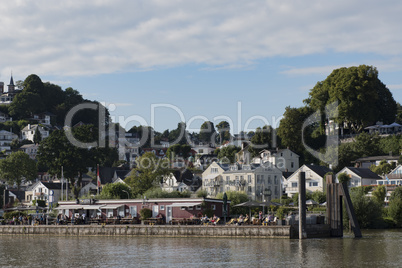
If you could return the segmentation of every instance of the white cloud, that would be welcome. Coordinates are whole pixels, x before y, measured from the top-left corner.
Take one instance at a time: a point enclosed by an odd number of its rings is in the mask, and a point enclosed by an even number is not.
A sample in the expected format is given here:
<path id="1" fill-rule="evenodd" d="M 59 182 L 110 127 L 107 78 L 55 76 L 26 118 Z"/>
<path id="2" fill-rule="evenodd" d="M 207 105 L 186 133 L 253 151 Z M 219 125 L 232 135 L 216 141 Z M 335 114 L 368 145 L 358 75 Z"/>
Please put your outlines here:
<path id="1" fill-rule="evenodd" d="M 402 84 L 396 84 L 392 85 L 387 85 L 387 87 L 391 90 L 402 90 Z"/>
<path id="2" fill-rule="evenodd" d="M 16 73 L 28 75 L 32 73 L 64 76 L 87 75 L 125 71 L 132 71 L 189 64 L 200 64 L 220 68 L 235 68 L 239 66 L 253 65 L 258 59 L 277 56 L 286 57 L 332 52 L 371 53 L 393 57 L 402 55 L 402 37 L 400 33 L 402 1 L 324 1 L 320 0 L 304 1 L 278 1 L 274 0 L 258 1 L 190 1 L 186 0 L 166 1 L 158 0 L 136 1 L 111 0 L 61 1 L 38 1 L 5 1 L 0 7 L 0 37 L 2 69 L 0 74 Z M 321 72 L 320 66 L 308 69 L 292 69 L 284 73 Z"/>

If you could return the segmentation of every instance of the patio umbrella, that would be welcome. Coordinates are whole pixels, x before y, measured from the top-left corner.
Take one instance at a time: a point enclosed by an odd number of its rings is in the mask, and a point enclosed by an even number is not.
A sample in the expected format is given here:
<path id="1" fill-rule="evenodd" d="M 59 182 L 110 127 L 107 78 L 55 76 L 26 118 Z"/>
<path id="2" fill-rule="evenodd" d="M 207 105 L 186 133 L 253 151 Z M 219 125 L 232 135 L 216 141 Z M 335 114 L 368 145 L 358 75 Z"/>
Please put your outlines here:
<path id="1" fill-rule="evenodd" d="M 307 200 L 306 201 L 306 205 L 318 205 L 319 203 L 311 199 Z"/>
<path id="2" fill-rule="evenodd" d="M 260 203 L 256 201 L 246 201 L 248 202 L 241 203 L 234 206 L 235 207 L 249 207 L 249 214 L 251 220 L 251 207 L 258 207 L 263 206 L 266 204 L 264 203 Z"/>

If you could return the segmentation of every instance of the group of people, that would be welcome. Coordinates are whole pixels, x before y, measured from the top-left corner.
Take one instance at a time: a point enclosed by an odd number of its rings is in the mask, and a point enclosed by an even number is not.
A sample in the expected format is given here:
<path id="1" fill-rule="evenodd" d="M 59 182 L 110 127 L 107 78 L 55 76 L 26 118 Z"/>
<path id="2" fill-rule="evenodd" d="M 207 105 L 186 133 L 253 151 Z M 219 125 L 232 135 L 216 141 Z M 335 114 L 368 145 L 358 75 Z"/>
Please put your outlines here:
<path id="1" fill-rule="evenodd" d="M 273 214 L 270 214 L 266 216 L 263 215 L 262 211 L 260 211 L 258 215 L 258 218 L 253 218 L 251 223 L 248 215 L 245 216 L 244 217 L 242 213 L 237 219 L 233 219 L 230 223 L 237 224 L 235 225 L 240 225 L 254 223 L 254 220 L 257 220 L 257 224 L 265 224 L 263 223 L 269 224 L 273 222 L 275 218 L 274 218 Z"/>
<path id="2" fill-rule="evenodd" d="M 205 213 L 204 216 L 202 216 L 200 220 L 201 220 L 201 224 L 204 224 L 211 223 L 215 225 L 219 222 L 219 217 L 218 217 L 214 214 L 212 218 L 209 218 Z"/>

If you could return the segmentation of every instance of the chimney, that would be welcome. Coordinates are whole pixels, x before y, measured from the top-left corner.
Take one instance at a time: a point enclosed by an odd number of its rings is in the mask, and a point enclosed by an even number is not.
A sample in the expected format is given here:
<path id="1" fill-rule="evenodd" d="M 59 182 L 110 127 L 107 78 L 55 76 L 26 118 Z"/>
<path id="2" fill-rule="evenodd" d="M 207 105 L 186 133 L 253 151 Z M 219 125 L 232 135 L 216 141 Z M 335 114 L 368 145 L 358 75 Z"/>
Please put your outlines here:
<path id="1" fill-rule="evenodd" d="M 31 128 L 31 125 L 29 123 L 28 125 L 28 130 L 32 129 Z"/>
<path id="2" fill-rule="evenodd" d="M 4 82 L 0 82 L 0 94 L 3 94 L 4 92 Z"/>

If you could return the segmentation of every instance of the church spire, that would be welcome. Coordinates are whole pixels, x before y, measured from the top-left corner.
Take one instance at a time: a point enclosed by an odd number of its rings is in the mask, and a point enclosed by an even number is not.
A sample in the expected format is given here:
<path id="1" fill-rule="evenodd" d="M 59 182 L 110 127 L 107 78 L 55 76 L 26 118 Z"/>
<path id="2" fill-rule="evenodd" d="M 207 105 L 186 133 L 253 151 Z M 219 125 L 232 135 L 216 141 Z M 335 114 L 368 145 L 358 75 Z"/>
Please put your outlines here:
<path id="1" fill-rule="evenodd" d="M 8 92 L 10 93 L 14 92 L 15 87 L 12 74 L 11 72 L 10 84 L 8 86 Z"/>

